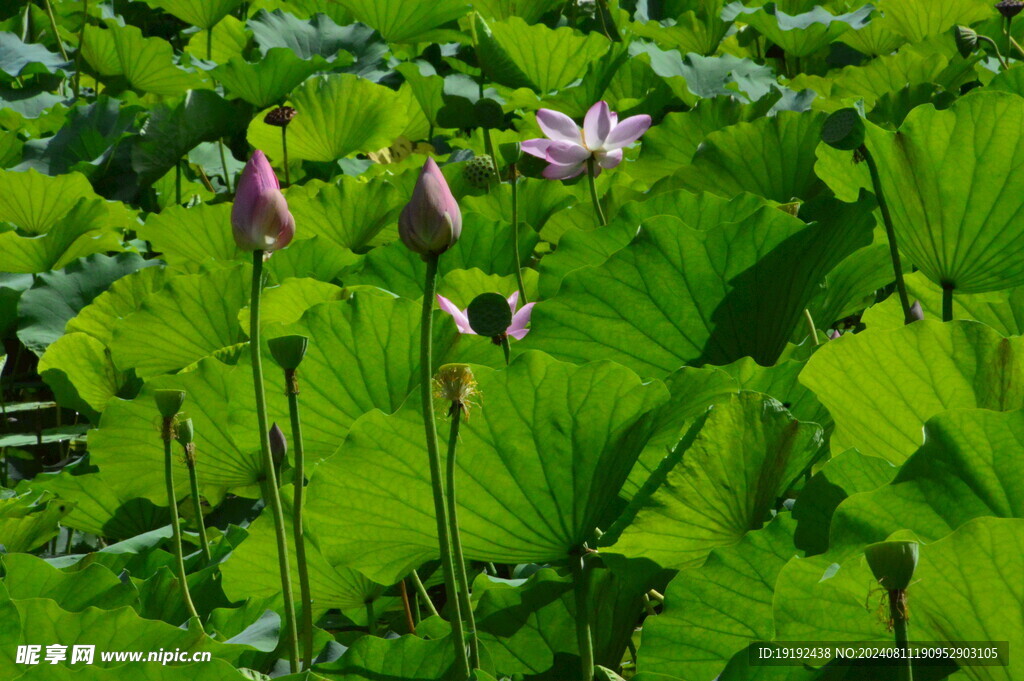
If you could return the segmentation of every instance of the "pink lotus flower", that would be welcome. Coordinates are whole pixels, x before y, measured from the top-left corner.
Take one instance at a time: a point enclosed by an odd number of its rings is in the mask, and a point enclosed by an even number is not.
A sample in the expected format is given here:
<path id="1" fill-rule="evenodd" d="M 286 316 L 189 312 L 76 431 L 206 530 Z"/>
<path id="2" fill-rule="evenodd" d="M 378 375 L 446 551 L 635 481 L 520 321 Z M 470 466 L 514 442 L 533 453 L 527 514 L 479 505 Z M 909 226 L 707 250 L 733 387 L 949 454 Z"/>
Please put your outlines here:
<path id="1" fill-rule="evenodd" d="M 246 164 L 238 184 L 231 217 L 234 239 L 239 248 L 248 251 L 260 250 L 270 252 L 284 248 L 291 242 L 295 232 L 295 224 L 277 178 L 264 153 L 257 149 Z"/>
<path id="2" fill-rule="evenodd" d="M 461 235 L 462 221 L 461 211 L 439 167 L 432 158 L 428 158 L 422 169 L 410 200 L 401 213 L 399 219 L 399 236 L 406 247 L 422 256 L 439 255 L 455 244 Z"/>
<path id="3" fill-rule="evenodd" d="M 527 328 L 535 303 L 528 303 L 516 312 L 519 295 L 517 290 L 506 299 L 513 314 L 512 321 L 506 330 L 506 334 L 518 340 L 522 340 L 529 332 Z M 453 317 L 460 333 L 464 334 L 477 335 L 470 325 L 466 310 L 461 310 L 450 300 L 438 294 L 436 297 L 440 308 Z"/>
<path id="4" fill-rule="evenodd" d="M 623 159 L 623 148 L 638 140 L 651 126 L 651 117 L 647 115 L 636 115 L 619 122 L 617 113 L 610 111 L 607 102 L 600 101 L 589 109 L 585 117 L 583 128 L 579 128 L 573 120 L 563 113 L 547 109 L 539 109 L 535 118 L 548 139 L 539 138 L 525 141 L 520 145 L 523 152 L 545 160 L 550 164 L 543 172 L 544 177 L 551 179 L 568 179 L 583 173 L 587 168 L 587 161 L 592 158 L 596 163 L 594 174 L 599 175 L 602 168 L 609 169 L 618 165 Z"/>

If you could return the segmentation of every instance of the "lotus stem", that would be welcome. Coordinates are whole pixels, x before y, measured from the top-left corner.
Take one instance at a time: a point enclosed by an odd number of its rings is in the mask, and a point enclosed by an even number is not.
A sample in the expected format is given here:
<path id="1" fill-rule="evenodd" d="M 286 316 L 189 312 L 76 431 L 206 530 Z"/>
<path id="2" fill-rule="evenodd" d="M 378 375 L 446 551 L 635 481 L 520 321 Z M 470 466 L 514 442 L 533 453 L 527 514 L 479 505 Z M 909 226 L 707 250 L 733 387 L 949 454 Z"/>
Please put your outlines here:
<path id="1" fill-rule="evenodd" d="M 416 635 L 416 628 L 409 596 L 405 578 L 400 581 L 400 589 L 404 612 L 406 617 L 406 621 L 409 631 L 412 635 Z"/>
<path id="2" fill-rule="evenodd" d="M 451 423 L 446 464 L 446 477 L 448 517 L 456 571 L 459 584 L 459 603 L 469 630 L 469 642 L 471 670 L 480 669 L 480 657 L 475 618 L 472 607 L 469 581 L 462 546 L 457 514 L 456 481 L 456 459 L 462 408 L 457 402 L 452 402 Z"/>
<path id="3" fill-rule="evenodd" d="M 75 79 L 73 85 L 73 90 L 74 98 L 77 100 L 80 94 L 81 84 L 81 75 L 83 52 L 85 44 L 85 29 L 88 22 L 88 0 L 83 0 L 83 19 L 82 26 L 79 33 L 79 42 L 75 60 L 76 64 L 76 68 Z"/>
<path id="4" fill-rule="evenodd" d="M 953 296 L 954 286 L 949 283 L 942 283 L 942 322 L 953 321 Z"/>
<path id="5" fill-rule="evenodd" d="M 596 187 L 596 178 L 593 157 L 587 159 L 587 172 L 591 197 L 598 220 L 599 226 L 602 227 L 608 225 L 600 203 Z"/>
<path id="6" fill-rule="evenodd" d="M 165 480 L 172 532 L 172 543 L 175 555 L 177 576 L 181 586 L 183 600 L 190 617 L 194 617 L 199 621 L 199 616 L 193 603 L 187 581 L 187 575 L 184 563 L 182 543 L 173 473 L 173 460 L 171 442 L 173 438 L 174 416 L 163 418 L 162 437 L 164 444 L 165 474 Z"/>
<path id="7" fill-rule="evenodd" d="M 431 616 L 440 616 L 430 597 L 425 587 L 416 570 L 411 570 L 409 577 L 412 581 L 415 589 L 420 598 L 422 598 Z"/>
<path id="8" fill-rule="evenodd" d="M 286 188 L 290 186 L 290 174 L 288 157 L 287 136 L 287 125 L 282 126 L 282 140 L 283 162 L 283 167 L 285 179 L 284 184 Z"/>
<path id="9" fill-rule="evenodd" d="M 529 302 L 526 293 L 522 272 L 522 267 L 520 251 L 520 232 L 518 204 L 518 176 L 516 164 L 512 163 L 510 167 L 511 205 L 511 215 L 513 230 L 513 246 L 516 272 L 517 286 L 519 291 L 520 305 L 525 305 Z"/>
<path id="10" fill-rule="evenodd" d="M 191 495 L 201 547 L 206 566 L 212 564 L 213 560 L 206 531 L 198 482 L 198 474 L 196 469 L 195 450 L 195 443 L 189 443 L 185 448 L 185 458 L 189 474 Z"/>
<path id="11" fill-rule="evenodd" d="M 895 643 L 901 652 L 898 670 L 898 681 L 913 681 L 912 662 L 908 650 L 908 640 L 907 593 L 905 589 L 896 589 L 888 592 L 890 608 L 890 614 L 893 624 Z"/>
<path id="12" fill-rule="evenodd" d="M 250 347 L 259 434 L 266 482 L 265 493 L 270 503 L 276 533 L 279 567 L 287 628 L 288 644 L 291 673 L 299 672 L 299 657 L 297 627 L 288 556 L 287 538 L 283 511 L 269 439 L 268 422 L 261 356 L 260 329 L 260 300 L 262 288 L 263 250 L 254 250 L 250 315 Z"/>
<path id="13" fill-rule="evenodd" d="M 420 387 L 426 443 L 434 502 L 441 563 L 449 603 L 452 613 L 451 621 L 453 642 L 457 663 L 461 671 L 458 678 L 469 678 L 470 672 L 455 577 L 451 541 L 448 530 L 449 525 L 437 438 L 432 392 L 432 313 L 435 294 L 439 256 L 435 254 L 425 254 L 426 271 L 421 320 Z"/>
<path id="14" fill-rule="evenodd" d="M 861 145 L 860 150 L 868 166 L 873 188 L 883 219 L 889 245 L 890 255 L 893 267 L 898 295 L 904 315 L 904 323 L 909 324 L 914 321 L 908 296 L 900 259 L 896 235 L 888 205 L 883 191 L 877 165 L 872 155 L 865 145 Z"/>
<path id="15" fill-rule="evenodd" d="M 295 369 L 284 369 L 285 383 L 288 398 L 294 453 L 293 533 L 299 577 L 302 619 L 303 664 L 306 669 L 311 668 L 313 651 L 313 631 L 312 600 L 302 520 L 303 514 L 305 475 L 304 470 L 304 448 L 299 411 L 298 397 L 299 389 Z"/>
<path id="16" fill-rule="evenodd" d="M 510 363 L 511 354 L 510 351 L 510 345 L 507 334 L 500 337 L 500 342 L 504 355 L 506 366 Z"/>
<path id="17" fill-rule="evenodd" d="M 805 308 L 804 313 L 809 329 L 811 337 L 813 340 L 815 346 L 820 346 L 820 341 L 819 336 L 811 313 L 809 308 Z"/>
<path id="18" fill-rule="evenodd" d="M 224 174 L 224 180 L 226 189 L 228 194 L 232 194 L 232 186 L 230 174 L 226 158 L 224 141 L 218 138 L 218 146 L 221 163 Z"/>
<path id="19" fill-rule="evenodd" d="M 579 551 L 570 555 L 570 565 L 573 580 L 575 603 L 575 621 L 578 645 L 579 649 L 582 681 L 592 681 L 594 677 L 594 657 L 589 608 L 589 572 L 585 562 L 586 548 L 582 547 Z"/>
<path id="20" fill-rule="evenodd" d="M 62 59 L 66 62 L 70 61 L 65 47 L 58 31 L 57 25 L 50 1 L 51 0 L 44 0 L 44 5 L 48 16 L 51 29 L 57 42 Z"/>
<path id="21" fill-rule="evenodd" d="M 992 47 L 995 53 L 997 59 L 1004 70 L 1009 69 L 1009 65 L 1000 50 L 997 43 L 991 38 L 987 36 L 978 34 L 978 40 L 989 43 Z"/>
<path id="22" fill-rule="evenodd" d="M 376 619 L 374 606 L 374 602 L 372 598 L 368 598 L 365 602 L 365 608 L 367 619 L 367 629 L 370 636 L 376 636 L 376 629 L 375 625 Z"/>

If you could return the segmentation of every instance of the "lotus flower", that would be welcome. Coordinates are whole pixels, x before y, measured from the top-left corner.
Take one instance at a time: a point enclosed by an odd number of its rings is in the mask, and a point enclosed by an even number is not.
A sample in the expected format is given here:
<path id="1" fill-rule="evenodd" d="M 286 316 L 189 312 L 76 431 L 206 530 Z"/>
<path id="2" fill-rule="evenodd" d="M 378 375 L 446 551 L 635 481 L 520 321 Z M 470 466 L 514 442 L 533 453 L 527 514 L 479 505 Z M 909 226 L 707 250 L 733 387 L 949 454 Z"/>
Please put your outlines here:
<path id="1" fill-rule="evenodd" d="M 506 299 L 513 314 L 511 323 L 506 330 L 506 334 L 518 340 L 522 340 L 529 332 L 527 328 L 535 303 L 529 303 L 517 311 L 516 309 L 518 302 L 519 294 L 517 290 Z M 477 335 L 470 325 L 466 310 L 460 310 L 452 301 L 440 295 L 436 295 L 438 304 L 441 309 L 453 317 L 460 333 L 464 334 Z"/>
<path id="2" fill-rule="evenodd" d="M 567 115 L 553 110 L 539 109 L 536 115 L 537 122 L 548 139 L 539 138 L 525 141 L 520 145 L 523 152 L 545 160 L 550 164 L 543 172 L 544 177 L 551 179 L 569 179 L 586 171 L 588 159 L 593 158 L 596 163 L 594 174 L 598 175 L 602 169 L 615 168 L 623 159 L 623 148 L 638 140 L 651 126 L 651 117 L 647 115 L 636 115 L 619 122 L 617 113 L 610 111 L 607 102 L 599 101 L 590 108 L 585 117 L 582 130 Z"/>
<path id="3" fill-rule="evenodd" d="M 248 251 L 260 250 L 270 252 L 284 248 L 291 242 L 295 232 L 295 224 L 277 178 L 264 153 L 256 150 L 246 165 L 239 182 L 232 210 L 232 222 L 234 239 L 239 248 Z"/>
<path id="4" fill-rule="evenodd" d="M 439 167 L 432 158 L 428 158 L 417 181 L 412 197 L 399 216 L 399 236 L 406 247 L 422 256 L 439 255 L 455 244 L 461 235 L 462 221 L 461 211 Z"/>

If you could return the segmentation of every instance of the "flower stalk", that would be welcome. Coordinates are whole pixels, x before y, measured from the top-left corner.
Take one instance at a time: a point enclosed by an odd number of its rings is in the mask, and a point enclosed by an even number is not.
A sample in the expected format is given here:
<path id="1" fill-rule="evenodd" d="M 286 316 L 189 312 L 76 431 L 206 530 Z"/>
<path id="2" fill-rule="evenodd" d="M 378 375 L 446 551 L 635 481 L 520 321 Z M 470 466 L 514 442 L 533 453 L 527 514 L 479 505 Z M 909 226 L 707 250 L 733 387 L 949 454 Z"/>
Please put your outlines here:
<path id="1" fill-rule="evenodd" d="M 446 468 L 446 478 L 448 517 L 459 591 L 459 604 L 468 628 L 469 640 L 469 658 L 471 670 L 480 669 L 480 656 L 475 619 L 472 607 L 469 579 L 466 568 L 458 522 L 456 488 L 456 461 L 460 422 L 464 407 L 458 403 L 453 401 L 450 408 L 451 421 Z"/>
<path id="2" fill-rule="evenodd" d="M 529 302 L 525 289 L 522 271 L 522 265 L 520 251 L 520 230 L 518 204 L 518 174 L 516 164 L 512 163 L 510 167 L 511 207 L 511 216 L 513 228 L 513 245 L 516 273 L 517 285 L 521 302 L 525 305 Z"/>
<path id="3" fill-rule="evenodd" d="M 575 621 L 580 660 L 582 681 L 592 681 L 594 677 L 594 657 L 589 608 L 589 571 L 585 559 L 587 551 L 585 546 L 570 554 L 570 565 L 573 581 L 575 604 Z"/>
<path id="4" fill-rule="evenodd" d="M 942 322 L 953 321 L 953 296 L 954 286 L 950 283 L 943 282 L 942 287 Z"/>
<path id="5" fill-rule="evenodd" d="M 597 218 L 599 227 L 607 226 L 607 222 L 602 208 L 600 202 L 596 187 L 596 176 L 593 157 L 587 160 L 587 174 L 591 197 Z"/>
<path id="6" fill-rule="evenodd" d="M 203 556 L 206 564 L 212 564 L 213 560 L 206 531 L 198 482 L 198 475 L 196 467 L 196 450 L 194 440 L 194 427 L 191 419 L 187 419 L 179 425 L 176 436 L 184 450 L 186 463 L 189 473 L 192 503 Z"/>
<path id="7" fill-rule="evenodd" d="M 904 316 L 904 323 L 909 324 L 915 320 L 913 316 L 902 269 L 894 226 L 887 202 L 882 187 L 877 165 L 866 145 L 861 145 L 859 152 L 867 163 L 872 183 L 873 190 L 882 215 L 889 245 L 890 255 L 893 266 L 897 291 Z"/>

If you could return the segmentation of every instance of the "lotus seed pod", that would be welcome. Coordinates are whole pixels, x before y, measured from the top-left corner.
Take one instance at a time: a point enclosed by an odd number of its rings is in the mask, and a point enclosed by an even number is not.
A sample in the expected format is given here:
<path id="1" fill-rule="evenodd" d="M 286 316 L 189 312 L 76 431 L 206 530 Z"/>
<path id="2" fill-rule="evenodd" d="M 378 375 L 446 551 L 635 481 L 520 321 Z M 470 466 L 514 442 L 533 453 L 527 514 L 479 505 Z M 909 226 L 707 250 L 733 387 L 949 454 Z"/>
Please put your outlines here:
<path id="1" fill-rule="evenodd" d="M 186 396 L 185 391 L 164 389 L 155 391 L 154 397 L 158 410 L 163 418 L 167 419 L 171 419 L 180 411 Z"/>
<path id="2" fill-rule="evenodd" d="M 471 186 L 485 190 L 497 175 L 492 158 L 487 155 L 481 155 L 475 157 L 466 163 L 464 169 L 464 176 Z"/>
<path id="3" fill-rule="evenodd" d="M 477 393 L 476 387 L 477 385 L 471 369 L 468 364 L 446 364 L 440 367 L 434 378 L 434 395 L 439 399 L 450 402 L 461 407 L 465 407 L 472 396 Z"/>
<path id="4" fill-rule="evenodd" d="M 292 107 L 286 106 L 280 106 L 268 112 L 264 118 L 265 123 L 272 126 L 284 128 L 292 121 L 298 112 Z"/>
<path id="5" fill-rule="evenodd" d="M 858 149 L 863 145 L 865 137 L 865 125 L 857 110 L 852 108 L 845 108 L 832 113 L 825 121 L 822 128 L 821 137 L 823 142 L 836 149 L 847 151 L 852 151 Z"/>
<path id="6" fill-rule="evenodd" d="M 887 541 L 868 545 L 865 549 L 865 555 L 869 566 L 879 584 L 888 591 L 908 589 L 918 562 L 918 543 L 914 541 Z"/>
<path id="7" fill-rule="evenodd" d="M 282 430 L 276 423 L 273 423 L 269 432 L 269 437 L 272 456 L 275 468 L 279 469 L 283 462 L 288 450 L 287 440 Z"/>
<path id="8" fill-rule="evenodd" d="M 978 43 L 978 35 L 976 31 L 966 26 L 956 26 L 953 30 L 956 46 L 962 57 L 967 58 L 977 49 Z"/>
<path id="9" fill-rule="evenodd" d="M 300 335 L 290 335 L 269 339 L 268 345 L 275 362 L 284 370 L 295 370 L 303 360 L 308 346 L 308 338 Z"/>
<path id="10" fill-rule="evenodd" d="M 1024 7 L 1024 0 L 1003 0 L 995 4 L 995 8 L 1000 12 L 1004 18 L 1011 19 L 1021 12 Z"/>
<path id="11" fill-rule="evenodd" d="M 186 419 L 177 425 L 176 438 L 181 445 L 185 447 L 193 443 L 194 437 L 194 427 L 192 419 Z"/>
<path id="12" fill-rule="evenodd" d="M 466 311 L 470 326 L 474 332 L 482 336 L 493 338 L 499 338 L 504 336 L 512 321 L 512 313 L 508 301 L 498 293 L 484 293 L 477 296 L 469 305 Z"/>
<path id="13" fill-rule="evenodd" d="M 910 309 L 910 313 L 911 321 L 922 321 L 925 317 L 922 306 L 919 300 L 915 300 Z"/>

